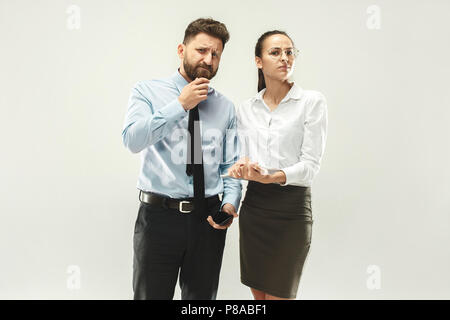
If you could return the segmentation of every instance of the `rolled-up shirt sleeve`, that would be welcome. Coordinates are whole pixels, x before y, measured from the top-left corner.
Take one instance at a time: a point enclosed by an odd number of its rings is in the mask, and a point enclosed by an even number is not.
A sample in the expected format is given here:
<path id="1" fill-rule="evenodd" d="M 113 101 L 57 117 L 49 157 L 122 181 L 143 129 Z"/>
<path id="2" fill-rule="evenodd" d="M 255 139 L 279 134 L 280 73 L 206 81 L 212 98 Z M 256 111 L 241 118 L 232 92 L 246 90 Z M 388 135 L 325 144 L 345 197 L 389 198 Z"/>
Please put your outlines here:
<path id="1" fill-rule="evenodd" d="M 324 153 L 326 141 L 328 120 L 327 109 L 327 102 L 324 96 L 319 92 L 317 92 L 317 99 L 306 114 L 304 125 L 304 134 L 301 148 L 300 161 L 290 166 L 280 169 L 286 174 L 286 180 L 284 184 L 279 185 L 284 186 L 294 183 L 307 186 L 311 185 L 314 178 L 319 171 L 322 158 Z"/>
<path id="2" fill-rule="evenodd" d="M 188 114 L 179 102 L 177 98 L 155 111 L 150 100 L 143 95 L 140 89 L 140 81 L 132 88 L 128 102 L 128 109 L 125 117 L 122 134 L 123 143 L 131 152 L 136 153 L 140 152 L 145 148 L 156 143 L 169 134 L 170 134 L 176 123 L 182 119 Z"/>

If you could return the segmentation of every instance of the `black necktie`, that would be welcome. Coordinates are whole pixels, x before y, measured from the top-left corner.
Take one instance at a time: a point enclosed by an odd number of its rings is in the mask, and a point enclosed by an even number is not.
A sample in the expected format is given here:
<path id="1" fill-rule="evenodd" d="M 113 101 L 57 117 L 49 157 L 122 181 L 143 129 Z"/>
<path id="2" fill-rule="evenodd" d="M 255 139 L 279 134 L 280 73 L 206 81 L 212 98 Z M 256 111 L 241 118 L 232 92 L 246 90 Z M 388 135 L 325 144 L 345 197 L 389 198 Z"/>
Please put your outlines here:
<path id="1" fill-rule="evenodd" d="M 188 129 L 190 137 L 187 142 L 187 161 L 186 172 L 189 177 L 193 175 L 194 191 L 194 207 L 197 212 L 204 212 L 206 209 L 203 162 L 199 117 L 198 105 L 189 111 Z"/>

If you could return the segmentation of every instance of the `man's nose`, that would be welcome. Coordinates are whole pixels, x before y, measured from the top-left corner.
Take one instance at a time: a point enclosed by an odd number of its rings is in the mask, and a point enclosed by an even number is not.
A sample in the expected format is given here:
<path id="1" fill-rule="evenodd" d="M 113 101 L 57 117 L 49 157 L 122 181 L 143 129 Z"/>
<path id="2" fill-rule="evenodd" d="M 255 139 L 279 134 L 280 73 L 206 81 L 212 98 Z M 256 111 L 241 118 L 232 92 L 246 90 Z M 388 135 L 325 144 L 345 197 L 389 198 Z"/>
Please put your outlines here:
<path id="1" fill-rule="evenodd" d="M 210 66 L 212 63 L 212 53 L 208 53 L 204 58 L 205 65 L 206 64 Z"/>

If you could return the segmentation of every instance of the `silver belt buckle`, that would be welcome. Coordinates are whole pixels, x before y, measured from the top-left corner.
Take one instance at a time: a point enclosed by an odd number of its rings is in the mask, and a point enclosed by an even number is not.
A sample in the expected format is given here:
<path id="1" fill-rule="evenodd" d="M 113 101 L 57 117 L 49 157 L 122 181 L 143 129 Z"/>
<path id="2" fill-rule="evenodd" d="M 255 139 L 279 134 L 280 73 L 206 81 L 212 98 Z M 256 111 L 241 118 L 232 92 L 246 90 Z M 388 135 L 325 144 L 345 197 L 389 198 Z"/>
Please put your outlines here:
<path id="1" fill-rule="evenodd" d="M 180 201 L 179 204 L 179 211 L 182 213 L 189 213 L 193 210 L 183 210 L 182 207 L 183 203 L 185 203 L 189 204 L 191 202 L 187 201 Z"/>

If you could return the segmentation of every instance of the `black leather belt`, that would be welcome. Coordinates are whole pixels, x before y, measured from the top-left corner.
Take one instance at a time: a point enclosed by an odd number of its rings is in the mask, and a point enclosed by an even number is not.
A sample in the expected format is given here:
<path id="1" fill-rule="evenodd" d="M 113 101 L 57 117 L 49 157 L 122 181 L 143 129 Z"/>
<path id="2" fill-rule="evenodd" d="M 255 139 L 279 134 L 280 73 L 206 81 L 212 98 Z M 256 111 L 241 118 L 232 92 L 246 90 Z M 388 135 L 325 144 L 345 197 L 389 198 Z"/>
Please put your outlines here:
<path id="1" fill-rule="evenodd" d="M 139 196 L 139 200 L 142 202 L 153 205 L 166 206 L 171 209 L 176 209 L 182 213 L 191 213 L 194 209 L 194 198 L 176 199 L 166 197 L 153 193 L 140 190 Z M 218 194 L 214 196 L 208 197 L 206 199 L 208 207 L 220 201 Z"/>

